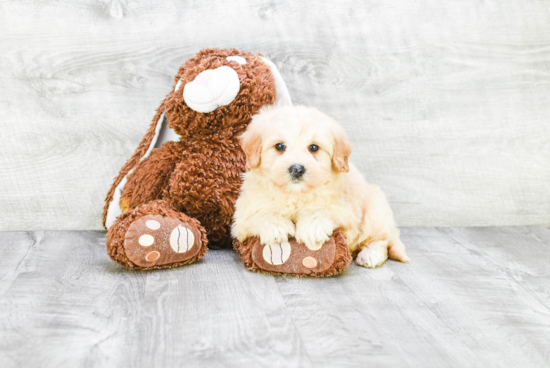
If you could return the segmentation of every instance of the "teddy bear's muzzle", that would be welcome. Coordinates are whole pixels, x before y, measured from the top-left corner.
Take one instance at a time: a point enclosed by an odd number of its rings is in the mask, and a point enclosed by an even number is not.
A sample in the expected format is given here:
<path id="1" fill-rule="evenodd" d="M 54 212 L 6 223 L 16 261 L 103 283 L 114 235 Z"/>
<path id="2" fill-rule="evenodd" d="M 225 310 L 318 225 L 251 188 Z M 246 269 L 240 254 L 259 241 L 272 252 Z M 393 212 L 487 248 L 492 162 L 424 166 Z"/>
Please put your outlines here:
<path id="1" fill-rule="evenodd" d="M 214 111 L 217 107 L 229 105 L 236 97 L 240 90 L 240 81 L 237 72 L 229 66 L 223 66 L 215 69 L 206 70 L 197 75 L 193 81 L 186 84 L 183 91 L 184 100 L 188 107 L 195 111 L 202 113 L 206 113 Z"/>

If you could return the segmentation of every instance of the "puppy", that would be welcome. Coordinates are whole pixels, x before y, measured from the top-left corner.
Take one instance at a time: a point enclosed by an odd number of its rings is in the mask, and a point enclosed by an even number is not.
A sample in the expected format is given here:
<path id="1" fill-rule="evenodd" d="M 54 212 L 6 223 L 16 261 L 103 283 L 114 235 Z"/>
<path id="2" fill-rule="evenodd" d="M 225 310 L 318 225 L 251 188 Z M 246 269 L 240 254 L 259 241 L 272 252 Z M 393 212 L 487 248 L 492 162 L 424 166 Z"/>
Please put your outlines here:
<path id="1" fill-rule="evenodd" d="M 395 225 L 392 212 L 382 191 L 376 186 L 367 183 L 356 168 L 348 160 L 352 148 L 344 131 L 336 121 L 315 109 L 299 106 L 269 107 L 262 109 L 258 115 L 254 116 L 251 123 L 241 137 L 241 145 L 246 155 L 248 171 L 244 175 L 241 196 L 237 199 L 231 234 L 241 242 L 249 237 L 258 236 L 264 245 L 273 246 L 288 242 L 288 238 L 293 236 L 312 250 L 320 248 L 329 238 L 336 228 L 341 228 L 357 264 L 366 267 L 376 267 L 382 265 L 388 258 L 404 262 L 408 261 L 404 245 L 399 238 L 399 232 Z"/>

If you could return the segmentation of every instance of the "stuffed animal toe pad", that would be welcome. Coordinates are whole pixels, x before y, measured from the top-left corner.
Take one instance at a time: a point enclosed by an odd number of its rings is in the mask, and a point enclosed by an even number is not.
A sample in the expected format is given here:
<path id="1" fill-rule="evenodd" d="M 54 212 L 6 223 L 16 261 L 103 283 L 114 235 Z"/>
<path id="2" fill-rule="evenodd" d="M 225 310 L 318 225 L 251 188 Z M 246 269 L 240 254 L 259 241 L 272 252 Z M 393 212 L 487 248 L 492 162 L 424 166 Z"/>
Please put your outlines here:
<path id="1" fill-rule="evenodd" d="M 340 229 L 336 229 L 327 242 L 326 241 L 319 250 L 312 250 L 301 243 L 292 238 L 287 242 L 276 245 L 263 245 L 258 237 L 248 238 L 242 243 L 234 239 L 234 248 L 240 255 L 245 265 L 249 270 L 280 275 L 309 276 L 324 277 L 337 275 L 343 271 L 351 261 L 352 258 L 345 239 Z"/>
<path id="2" fill-rule="evenodd" d="M 175 210 L 167 200 L 155 200 L 122 214 L 114 225 L 109 228 L 107 235 L 107 251 L 110 257 L 115 261 L 130 269 L 152 269 L 169 268 L 191 263 L 201 258 L 206 254 L 208 242 L 205 229 L 200 225 L 199 221 Z"/>
<path id="3" fill-rule="evenodd" d="M 190 259 L 198 254 L 201 248 L 201 235 L 198 229 L 178 219 L 159 215 L 149 215 L 138 219 L 131 224 L 125 236 L 124 247 L 129 260 L 142 267 L 151 267 L 180 262 Z"/>

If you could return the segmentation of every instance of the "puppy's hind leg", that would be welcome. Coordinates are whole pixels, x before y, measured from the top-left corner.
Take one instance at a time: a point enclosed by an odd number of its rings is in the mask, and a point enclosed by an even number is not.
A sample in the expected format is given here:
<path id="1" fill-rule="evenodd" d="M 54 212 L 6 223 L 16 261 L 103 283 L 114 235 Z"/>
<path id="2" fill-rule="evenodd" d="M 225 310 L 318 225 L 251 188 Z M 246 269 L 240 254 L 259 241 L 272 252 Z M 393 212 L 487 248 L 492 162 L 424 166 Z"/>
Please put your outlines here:
<path id="1" fill-rule="evenodd" d="M 373 268 L 381 266 L 388 258 L 394 260 L 406 263 L 410 259 L 406 254 L 404 244 L 398 239 L 396 240 L 387 240 L 375 241 L 369 244 L 359 252 L 356 258 L 356 263 L 364 267 Z"/>
<path id="2" fill-rule="evenodd" d="M 376 241 L 369 244 L 363 249 L 359 252 L 355 260 L 358 265 L 369 268 L 374 268 L 380 266 L 387 260 L 388 256 L 388 240 L 383 240 L 381 241 Z"/>
<path id="3" fill-rule="evenodd" d="M 389 242 L 388 247 L 388 254 L 390 259 L 398 261 L 405 263 L 409 261 L 409 257 L 406 254 L 405 249 L 405 245 L 398 239 Z"/>

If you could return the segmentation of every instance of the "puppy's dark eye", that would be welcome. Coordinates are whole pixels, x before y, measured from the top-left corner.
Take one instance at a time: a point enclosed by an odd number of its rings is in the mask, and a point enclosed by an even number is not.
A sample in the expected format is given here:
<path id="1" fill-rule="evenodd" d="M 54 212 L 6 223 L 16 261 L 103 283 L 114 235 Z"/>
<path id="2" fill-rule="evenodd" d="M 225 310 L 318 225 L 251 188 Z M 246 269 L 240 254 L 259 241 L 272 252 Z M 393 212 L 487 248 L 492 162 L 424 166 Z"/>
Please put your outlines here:
<path id="1" fill-rule="evenodd" d="M 319 150 L 319 146 L 318 146 L 314 144 L 313 144 L 309 146 L 309 150 L 312 152 L 317 152 Z"/>
<path id="2" fill-rule="evenodd" d="M 281 143 L 277 143 L 275 146 L 276 150 L 279 151 L 285 151 L 286 147 L 285 145 Z"/>

